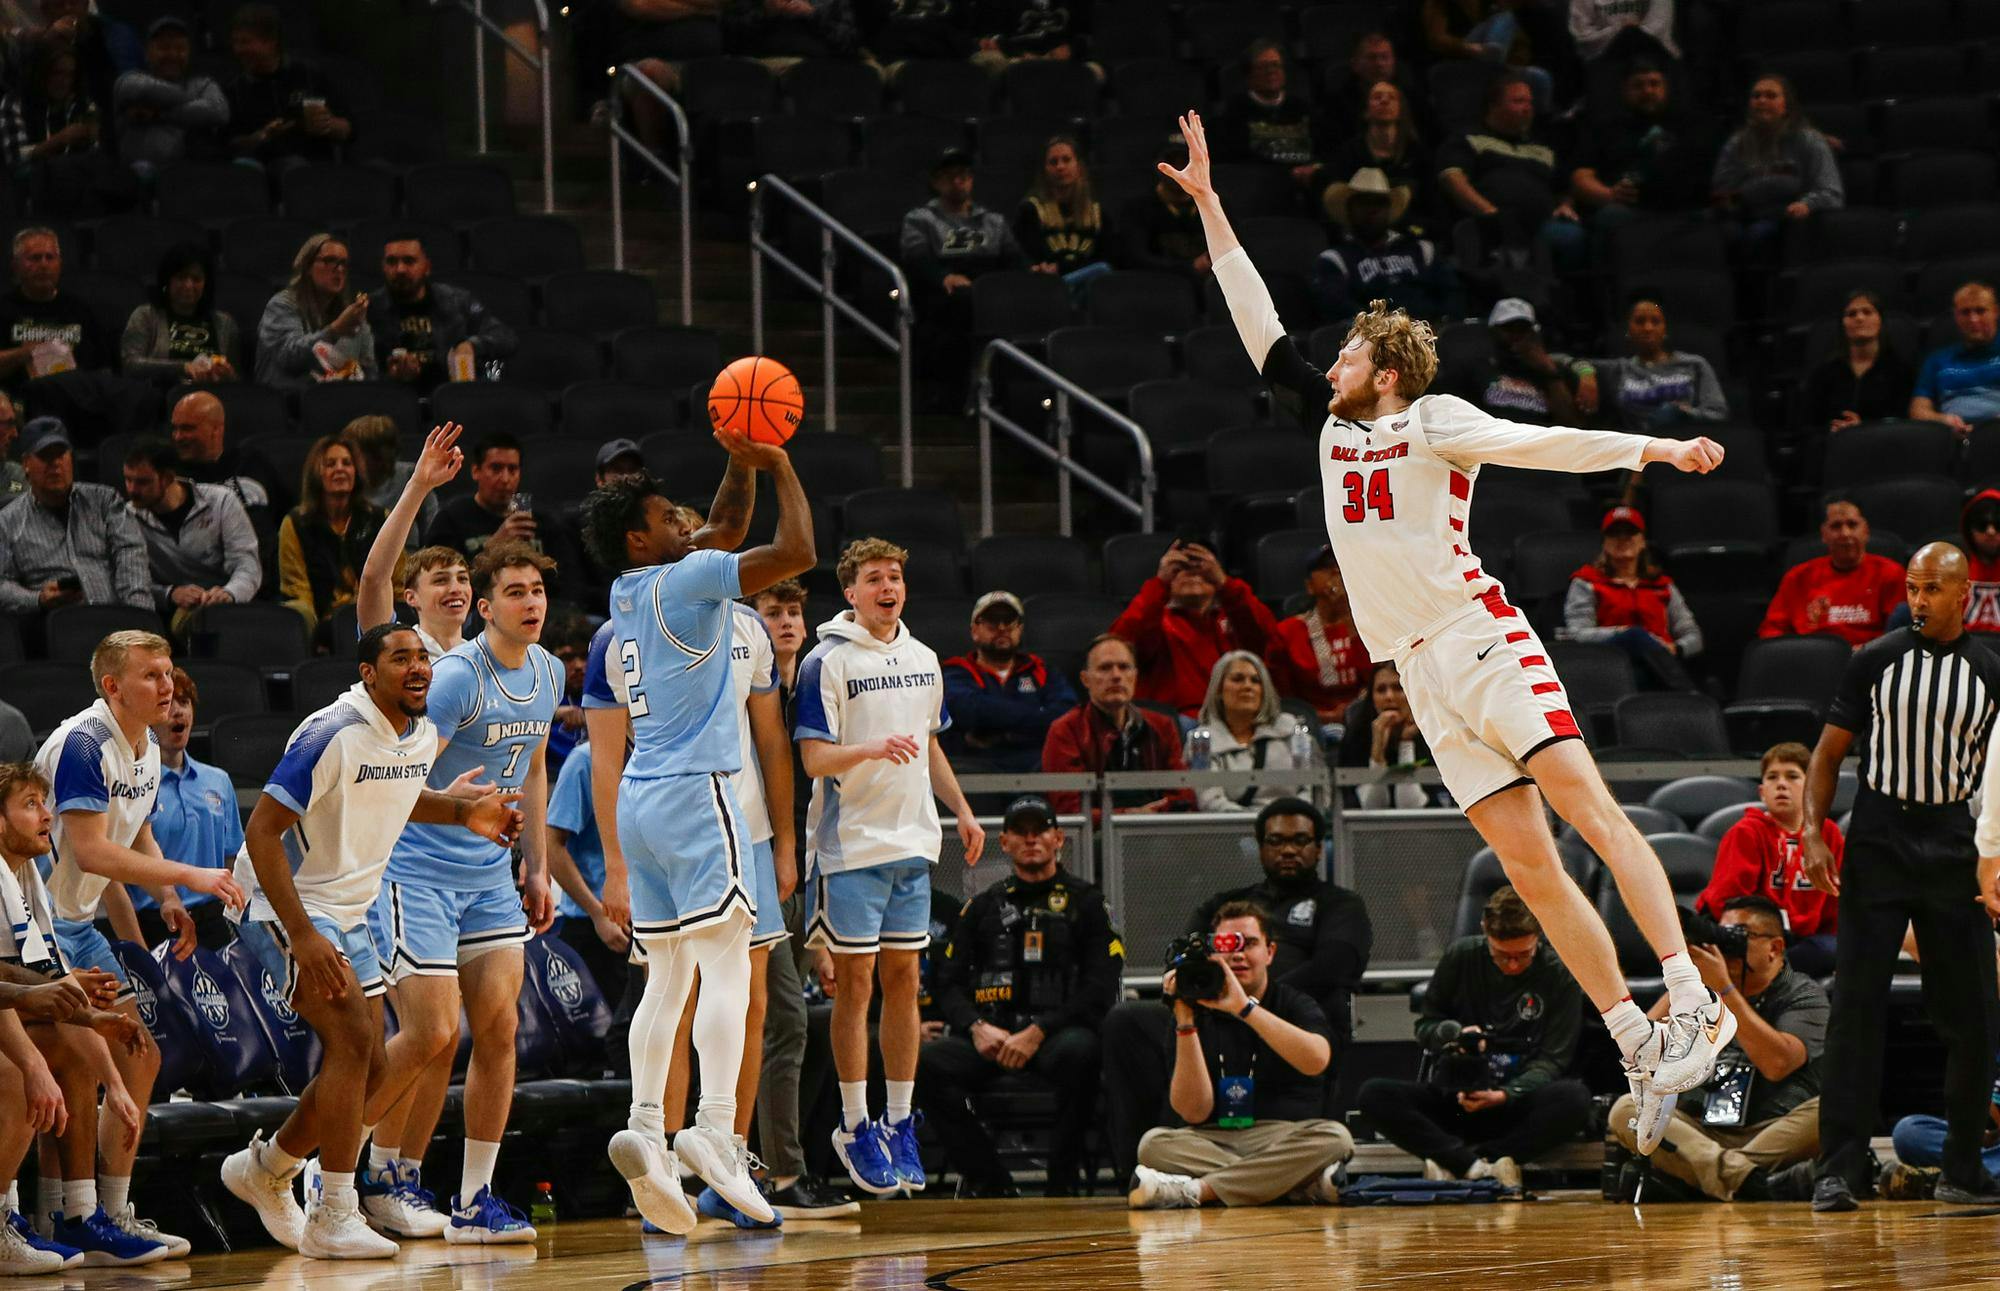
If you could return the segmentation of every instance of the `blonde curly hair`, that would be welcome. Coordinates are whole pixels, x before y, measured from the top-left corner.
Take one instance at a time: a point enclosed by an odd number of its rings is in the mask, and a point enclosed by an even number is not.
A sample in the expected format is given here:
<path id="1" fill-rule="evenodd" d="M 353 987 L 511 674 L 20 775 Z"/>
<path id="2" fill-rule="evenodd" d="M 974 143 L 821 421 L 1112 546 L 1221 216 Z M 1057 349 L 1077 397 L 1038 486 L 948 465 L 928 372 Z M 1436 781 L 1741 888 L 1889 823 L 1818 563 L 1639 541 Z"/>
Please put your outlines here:
<path id="1" fill-rule="evenodd" d="M 1397 378 L 1395 388 L 1397 395 L 1406 400 L 1414 400 L 1423 394 L 1437 374 L 1436 334 L 1428 323 L 1413 318 L 1403 309 L 1392 309 L 1384 299 L 1370 301 L 1369 309 L 1356 315 L 1347 337 L 1348 344 L 1358 339 L 1371 343 L 1374 367 L 1378 370 L 1396 372 Z"/>
<path id="2" fill-rule="evenodd" d="M 885 539 L 868 537 L 851 541 L 841 554 L 836 570 L 839 583 L 844 588 L 852 586 L 864 564 L 876 561 L 891 560 L 906 568 L 909 560 L 909 551 Z"/>

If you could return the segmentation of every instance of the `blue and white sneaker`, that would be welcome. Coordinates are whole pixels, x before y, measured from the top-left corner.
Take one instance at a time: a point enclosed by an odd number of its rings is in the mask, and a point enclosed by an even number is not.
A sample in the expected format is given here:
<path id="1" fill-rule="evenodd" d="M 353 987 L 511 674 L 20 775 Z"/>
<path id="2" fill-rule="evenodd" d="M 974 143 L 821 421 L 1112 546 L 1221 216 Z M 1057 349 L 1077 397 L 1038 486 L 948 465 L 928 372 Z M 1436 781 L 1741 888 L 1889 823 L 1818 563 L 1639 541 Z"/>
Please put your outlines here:
<path id="1" fill-rule="evenodd" d="M 100 1205 L 87 1217 L 72 1218 L 59 1211 L 54 1217 L 53 1241 L 83 1252 L 83 1267 L 127 1267 L 153 1263 L 168 1257 L 168 1248 L 164 1243 L 153 1241 L 125 1232 L 113 1223 Z"/>
<path id="2" fill-rule="evenodd" d="M 698 1197 L 696 1207 L 699 1213 L 713 1219 L 724 1220 L 740 1228 L 750 1230 L 774 1230 L 782 1227 L 782 1218 L 776 1215 L 768 1222 L 760 1222 L 745 1214 L 727 1201 L 713 1187 L 706 1187 Z M 764 1185 L 759 1183 L 760 1191 L 768 1192 Z"/>
<path id="3" fill-rule="evenodd" d="M 55 1254 L 63 1260 L 61 1267 L 65 1269 L 79 1266 L 83 1262 L 84 1252 L 77 1248 L 54 1241 L 35 1232 L 31 1224 L 18 1212 L 11 1211 L 7 1213 L 6 1226 L 18 1235 L 23 1243 L 31 1249 Z"/>
<path id="4" fill-rule="evenodd" d="M 917 1132 L 923 1118 L 921 1112 L 913 1112 L 909 1118 L 882 1127 L 888 1146 L 893 1172 L 900 1186 L 911 1193 L 925 1190 L 927 1179 L 921 1160 Z"/>
<path id="5" fill-rule="evenodd" d="M 452 1214 L 443 1234 L 449 1244 L 495 1244 L 532 1243 L 538 1235 L 524 1214 L 493 1194 L 489 1187 L 482 1187 L 468 1204 L 454 1196 Z"/>
<path id="6" fill-rule="evenodd" d="M 434 1238 L 443 1235 L 449 1222 L 446 1216 L 436 1210 L 434 1194 L 420 1186 L 418 1170 L 403 1171 L 398 1164 L 392 1163 L 379 1173 L 365 1170 L 357 1174 L 357 1188 L 364 1218 L 377 1231 L 408 1238 Z"/>
<path id="7" fill-rule="evenodd" d="M 166 1247 L 168 1258 L 180 1259 L 191 1254 L 191 1243 L 186 1239 L 160 1230 L 154 1222 L 137 1216 L 135 1206 L 129 1202 L 122 1210 L 108 1213 L 108 1217 L 113 1225 L 126 1234 L 143 1240 L 157 1242 Z"/>
<path id="8" fill-rule="evenodd" d="M 857 1186 L 872 1195 L 885 1196 L 898 1192 L 902 1186 L 891 1159 L 888 1137 L 882 1126 L 873 1120 L 863 1120 L 852 1131 L 838 1126 L 832 1134 L 832 1143 L 838 1157 Z"/>

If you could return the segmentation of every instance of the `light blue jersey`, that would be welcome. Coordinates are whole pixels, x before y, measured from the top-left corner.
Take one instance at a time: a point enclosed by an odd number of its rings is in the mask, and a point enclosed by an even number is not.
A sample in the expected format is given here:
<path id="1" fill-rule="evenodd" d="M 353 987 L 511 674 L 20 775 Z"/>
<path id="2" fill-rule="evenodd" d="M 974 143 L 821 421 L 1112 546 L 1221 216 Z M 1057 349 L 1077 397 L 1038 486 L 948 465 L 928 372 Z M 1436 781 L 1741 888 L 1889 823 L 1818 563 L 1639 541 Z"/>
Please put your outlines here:
<path id="1" fill-rule="evenodd" d="M 633 723 L 634 747 L 623 777 L 631 781 L 716 773 L 734 774 L 741 769 L 738 708 L 731 683 L 732 602 L 740 593 L 739 558 L 731 553 L 697 549 L 672 565 L 647 567 L 619 575 L 610 595 L 617 656 L 605 659 L 614 692 L 622 687 Z"/>
<path id="2" fill-rule="evenodd" d="M 441 791 L 466 771 L 479 770 L 479 782 L 518 790 L 532 768 L 535 752 L 547 736 L 563 691 L 563 664 L 539 645 L 530 645 L 523 667 L 508 671 L 495 659 L 482 634 L 447 653 L 434 666 L 427 714 L 446 743 L 436 758 L 428 786 Z M 510 850 L 458 826 L 411 824 L 398 839 L 386 870 L 389 881 L 466 890 L 513 886 Z"/>

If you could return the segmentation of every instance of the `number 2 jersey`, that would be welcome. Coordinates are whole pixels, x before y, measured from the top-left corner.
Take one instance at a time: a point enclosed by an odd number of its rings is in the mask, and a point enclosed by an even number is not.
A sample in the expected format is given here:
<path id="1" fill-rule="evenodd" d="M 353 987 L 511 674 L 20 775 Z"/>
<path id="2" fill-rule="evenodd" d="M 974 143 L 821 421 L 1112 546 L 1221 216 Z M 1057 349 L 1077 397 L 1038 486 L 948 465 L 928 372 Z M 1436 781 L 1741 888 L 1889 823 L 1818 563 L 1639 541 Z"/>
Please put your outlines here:
<path id="1" fill-rule="evenodd" d="M 1646 436 L 1535 426 L 1501 420 L 1452 395 L 1424 395 L 1402 411 L 1363 423 L 1328 415 L 1318 445 L 1327 527 L 1346 586 L 1357 630 L 1374 659 L 1396 658 L 1451 617 L 1482 601 L 1497 611 L 1505 592 L 1472 552 L 1467 526 L 1473 485 L 1482 464 L 1582 473 L 1641 467 Z M 1288 339 L 1263 282 L 1240 246 L 1218 259 L 1213 267 L 1246 350 L 1268 381 L 1296 392 L 1307 409 L 1327 407 L 1333 388 Z"/>
<path id="2" fill-rule="evenodd" d="M 740 590 L 737 554 L 703 549 L 692 551 L 674 563 L 626 571 L 615 580 L 610 599 L 612 634 L 603 660 L 610 690 L 623 698 L 632 719 L 633 745 L 623 778 L 641 780 L 693 774 L 736 773 L 741 769 L 739 709 L 731 679 L 732 605 Z M 585 705 L 606 706 L 587 675 Z"/>
<path id="3" fill-rule="evenodd" d="M 427 711 L 445 745 L 437 754 L 428 786 L 441 791 L 470 769 L 479 771 L 479 783 L 519 790 L 533 765 L 535 753 L 547 736 L 563 691 L 563 664 L 541 646 L 530 644 L 521 668 L 507 669 L 493 654 L 483 634 L 445 654 L 434 664 Z M 457 825 L 411 824 L 402 832 L 389 859 L 387 877 L 395 882 L 470 891 L 513 885 L 511 850 Z"/>

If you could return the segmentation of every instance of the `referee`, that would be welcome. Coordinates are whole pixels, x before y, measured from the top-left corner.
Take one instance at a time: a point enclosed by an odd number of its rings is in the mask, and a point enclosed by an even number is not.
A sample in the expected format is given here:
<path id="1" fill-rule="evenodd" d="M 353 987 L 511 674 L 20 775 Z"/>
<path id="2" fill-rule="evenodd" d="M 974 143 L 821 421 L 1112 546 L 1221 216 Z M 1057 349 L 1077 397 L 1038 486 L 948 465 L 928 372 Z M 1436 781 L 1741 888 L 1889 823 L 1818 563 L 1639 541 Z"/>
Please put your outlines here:
<path id="1" fill-rule="evenodd" d="M 1948 1050 L 1944 1087 L 1948 1128 L 1937 1200 L 1959 1204 L 2000 1204 L 2000 1189 L 1979 1158 L 2000 1030 L 1992 920 L 1981 902 L 1973 804 L 1988 764 L 1988 744 L 2000 706 L 2000 656 L 1963 628 L 1969 593 L 1966 559 L 1956 547 L 1939 541 L 1920 548 L 1906 568 L 1911 627 L 1890 632 L 1856 651 L 1832 700 L 1810 767 L 1803 839 L 1809 881 L 1838 895 L 1836 977 L 1823 1066 L 1827 1074 L 1820 1102 L 1820 1155 L 1813 1210 L 1852 1211 L 1871 1185 L 1868 1146 L 1878 1114 L 1888 993 L 1906 927 L 1914 924 L 1927 1009 Z M 1819 831 L 1835 792 L 1838 768 L 1858 733 L 1864 732 L 1860 787 L 1848 835 L 1844 868 L 1838 873 Z"/>

